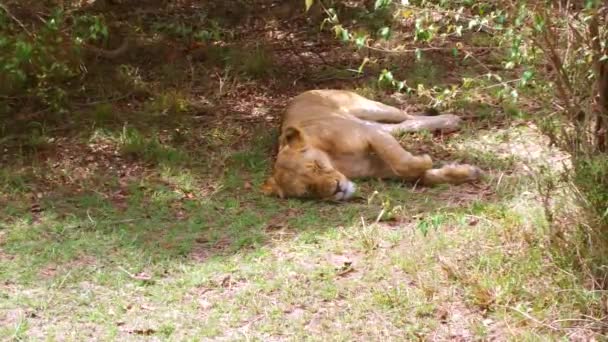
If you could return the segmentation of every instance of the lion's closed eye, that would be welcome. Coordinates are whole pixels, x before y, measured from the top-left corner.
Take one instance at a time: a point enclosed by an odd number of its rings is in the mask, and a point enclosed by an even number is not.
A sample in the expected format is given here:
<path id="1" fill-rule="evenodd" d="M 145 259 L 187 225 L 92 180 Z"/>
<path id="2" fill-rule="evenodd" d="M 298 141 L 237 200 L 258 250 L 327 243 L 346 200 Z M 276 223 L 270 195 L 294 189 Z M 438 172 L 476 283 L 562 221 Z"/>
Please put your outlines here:
<path id="1" fill-rule="evenodd" d="M 312 163 L 307 163 L 305 167 L 306 167 L 307 170 L 311 172 L 317 173 L 321 170 L 316 162 L 310 162 Z"/>
<path id="2" fill-rule="evenodd" d="M 319 161 L 315 161 L 312 167 L 315 172 L 323 172 L 327 171 L 327 167 L 326 167 L 321 163 Z"/>
<path id="3" fill-rule="evenodd" d="M 333 170 L 334 169 L 330 166 L 324 163 L 318 162 L 320 161 L 315 161 L 315 167 L 318 171 L 319 172 L 327 173 L 328 172 L 332 172 Z"/>

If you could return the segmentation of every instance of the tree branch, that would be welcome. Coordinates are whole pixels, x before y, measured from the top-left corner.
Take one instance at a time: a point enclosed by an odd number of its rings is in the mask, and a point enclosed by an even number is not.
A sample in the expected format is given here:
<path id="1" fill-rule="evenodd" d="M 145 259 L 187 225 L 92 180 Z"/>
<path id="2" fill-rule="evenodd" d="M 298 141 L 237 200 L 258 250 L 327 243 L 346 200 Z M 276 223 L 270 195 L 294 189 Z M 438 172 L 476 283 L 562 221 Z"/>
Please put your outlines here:
<path id="1" fill-rule="evenodd" d="M 18 18 L 13 15 L 6 5 L 0 3 L 0 9 L 1 9 L 15 22 L 25 31 L 28 36 L 32 37 L 32 34 L 27 28 Z"/>

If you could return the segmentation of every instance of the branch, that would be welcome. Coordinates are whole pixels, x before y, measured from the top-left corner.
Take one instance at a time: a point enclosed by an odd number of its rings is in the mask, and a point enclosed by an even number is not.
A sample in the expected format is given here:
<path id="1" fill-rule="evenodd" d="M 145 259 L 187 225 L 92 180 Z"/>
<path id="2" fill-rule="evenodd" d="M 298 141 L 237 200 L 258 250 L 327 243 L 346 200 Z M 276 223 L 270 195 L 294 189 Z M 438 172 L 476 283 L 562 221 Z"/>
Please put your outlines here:
<path id="1" fill-rule="evenodd" d="M 456 23 L 461 22 L 467 20 L 473 20 L 477 18 L 461 13 L 459 13 L 453 10 L 448 10 L 428 9 L 424 9 L 432 14 L 439 14 L 447 16 L 452 16 Z M 484 33 L 492 35 L 496 30 L 496 29 L 488 25 L 479 22 L 479 27 Z M 407 9 L 418 12 L 420 9 L 419 7 L 404 5 L 400 7 Z M 460 17 L 457 20 L 456 16 Z"/>
<path id="2" fill-rule="evenodd" d="M 589 21 L 588 28 L 591 48 L 593 53 L 593 58 L 594 72 L 597 80 L 599 80 L 601 76 L 601 64 L 600 59 L 602 56 L 604 51 L 602 48 L 600 41 L 601 37 L 599 31 L 599 22 L 598 20 L 599 12 L 591 17 Z"/>
<path id="3" fill-rule="evenodd" d="M 542 36 L 544 38 L 546 45 L 549 50 L 551 60 L 559 74 L 562 79 L 563 84 L 567 87 L 570 94 L 574 94 L 572 86 L 567 74 L 560 56 L 557 52 L 556 46 L 552 43 L 548 33 L 551 32 L 553 37 L 553 39 L 557 40 L 557 35 L 553 34 L 553 31 L 551 31 L 551 27 L 554 27 L 549 15 L 545 12 L 545 19 L 547 22 L 547 29 Z"/>
<path id="4" fill-rule="evenodd" d="M 33 36 L 32 34 L 22 22 L 10 12 L 10 11 L 4 4 L 0 3 L 0 9 L 1 9 L 14 21 L 26 32 L 28 36 L 32 37 Z"/>
<path id="5" fill-rule="evenodd" d="M 549 36 L 552 23 L 547 12 L 542 13 L 547 23 L 547 29 L 543 32 L 541 36 L 544 41 L 544 44 L 532 36 L 532 40 L 536 46 L 537 46 L 548 55 L 550 61 L 557 73 L 557 79 L 555 83 L 560 96 L 565 103 L 567 111 L 570 117 L 574 117 L 578 113 L 570 100 L 573 90 L 567 74 L 563 66 L 563 63 L 555 47 L 551 42 L 551 38 Z"/>
<path id="6" fill-rule="evenodd" d="M 99 57 L 111 60 L 118 58 L 125 54 L 131 47 L 132 43 L 130 37 L 126 37 L 119 47 L 115 49 L 111 50 L 107 50 L 103 49 L 90 45 L 85 45 L 85 50 Z"/>
<path id="7" fill-rule="evenodd" d="M 404 49 L 399 49 L 405 46 L 399 46 L 393 49 L 387 49 L 375 47 L 366 44 L 364 47 L 370 50 L 379 52 L 395 54 L 399 54 L 414 53 L 420 51 L 424 52 L 427 51 L 450 51 L 458 47 L 434 47 L 432 46 L 424 48 Z M 494 47 L 467 47 L 467 50 L 483 50 L 494 49 L 496 50 L 504 48 Z"/>

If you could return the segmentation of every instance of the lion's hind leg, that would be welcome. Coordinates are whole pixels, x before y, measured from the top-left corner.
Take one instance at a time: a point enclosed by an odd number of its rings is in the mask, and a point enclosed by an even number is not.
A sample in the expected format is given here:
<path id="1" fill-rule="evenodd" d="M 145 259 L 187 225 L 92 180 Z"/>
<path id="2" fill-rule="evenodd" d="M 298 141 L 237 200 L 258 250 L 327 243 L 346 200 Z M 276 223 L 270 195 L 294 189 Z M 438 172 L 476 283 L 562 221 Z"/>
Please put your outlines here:
<path id="1" fill-rule="evenodd" d="M 469 182 L 473 182 L 481 178 L 482 173 L 480 169 L 474 166 L 466 164 L 452 164 L 444 166 L 440 168 L 433 168 L 433 162 L 429 155 L 414 155 L 404 149 L 395 138 L 388 132 L 380 130 L 370 137 L 370 146 L 374 154 L 383 161 L 392 174 L 397 177 L 407 181 L 418 181 L 424 185 L 433 185 L 445 183 L 452 184 L 460 184 Z M 372 177 L 383 177 L 383 174 L 368 175 Z"/>
<path id="2" fill-rule="evenodd" d="M 432 169 L 432 159 L 427 155 L 422 155 L 416 156 L 405 150 L 394 137 L 387 132 L 380 130 L 370 138 L 370 145 L 373 152 L 376 156 L 382 160 L 393 175 L 399 178 L 407 180 L 415 180 L 423 177 L 426 171 Z M 384 174 L 370 175 L 372 177 L 384 177 Z"/>
<path id="3" fill-rule="evenodd" d="M 362 120 L 383 123 L 400 123 L 413 118 L 414 117 L 395 107 L 384 104 L 380 102 L 374 101 L 358 95 L 347 109 L 348 113 Z"/>
<path id="4" fill-rule="evenodd" d="M 378 130 L 371 136 L 369 141 L 372 152 L 384 162 L 393 175 L 404 180 L 411 181 L 418 181 L 425 185 L 431 185 L 447 183 L 450 184 L 459 184 L 473 182 L 481 178 L 482 172 L 478 167 L 466 164 L 451 164 L 438 168 L 433 168 L 433 162 L 430 156 L 426 155 L 413 155 L 404 149 L 390 132 L 385 130 Z M 385 172 L 369 176 L 376 177 L 385 177 Z M 385 126 L 397 126 L 388 124 Z"/>
<path id="5" fill-rule="evenodd" d="M 435 131 L 450 132 L 458 130 L 461 120 L 459 117 L 451 114 L 442 114 L 444 115 L 432 116 L 433 117 L 418 116 L 399 123 L 392 124 L 388 123 L 380 125 L 381 129 L 392 134 L 398 134 L 410 132 L 431 131 Z"/>

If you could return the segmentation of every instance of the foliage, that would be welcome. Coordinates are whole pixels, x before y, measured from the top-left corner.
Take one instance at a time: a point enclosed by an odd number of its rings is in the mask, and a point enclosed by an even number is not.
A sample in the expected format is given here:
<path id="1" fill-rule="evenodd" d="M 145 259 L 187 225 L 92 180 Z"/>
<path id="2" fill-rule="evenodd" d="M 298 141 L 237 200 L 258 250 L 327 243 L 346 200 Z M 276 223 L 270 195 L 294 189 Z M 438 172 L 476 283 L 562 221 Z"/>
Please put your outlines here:
<path id="1" fill-rule="evenodd" d="M 44 106 L 49 106 L 51 110 L 58 111 L 65 107 L 69 87 L 72 80 L 83 72 L 81 67 L 82 59 L 82 48 L 84 44 L 104 40 L 108 38 L 108 30 L 102 16 L 86 15 L 71 16 L 59 7 L 53 7 L 43 16 L 38 16 L 37 21 L 25 23 L 13 15 L 10 8 L 3 5 L 0 10 L 0 75 L 0 95 L 3 99 L 8 100 L 2 110 L 7 111 L 10 104 L 35 101 Z"/>
<path id="2" fill-rule="evenodd" d="M 575 161 L 573 177 L 574 182 L 585 196 L 582 199 L 587 202 L 587 207 L 593 211 L 599 219 L 599 225 L 608 226 L 608 192 L 605 187 L 608 183 L 608 157 L 604 154 L 595 155 L 583 158 L 577 158 Z"/>
<path id="3" fill-rule="evenodd" d="M 392 21 L 375 31 L 370 31 L 363 23 L 344 20 L 340 11 L 333 8 L 326 8 L 325 27 L 333 31 L 338 39 L 357 48 L 365 55 L 359 72 L 372 65 L 382 65 L 378 81 L 382 86 L 428 98 L 433 106 L 451 106 L 470 99 L 472 94 L 488 94 L 500 100 L 503 107 L 512 107 L 516 104 L 519 112 L 534 111 L 534 119 L 553 144 L 568 152 L 572 158 L 572 166 L 567 172 L 582 205 L 597 218 L 581 225 L 590 225 L 597 236 L 608 236 L 608 105 L 608 7 L 604 1 L 592 0 L 582 2 L 512 1 L 501 2 L 447 1 L 405 1 L 377 0 L 372 8 L 362 10 L 373 13 L 391 11 Z M 434 53 L 450 55 L 461 63 L 468 62 L 478 66 L 479 74 L 463 77 L 459 83 L 427 87 L 418 80 L 414 85 L 400 74 L 392 56 L 413 55 L 418 63 Z M 479 51 L 489 52 L 501 61 L 499 70 L 477 56 Z"/>
<path id="4" fill-rule="evenodd" d="M 539 78 L 552 96 L 540 99 L 542 106 L 553 109 L 558 115 L 557 120 L 548 116 L 540 117 L 545 132 L 550 136 L 552 141 L 570 153 L 573 161 L 572 176 L 573 182 L 582 195 L 581 199 L 584 205 L 597 215 L 599 221 L 594 223 L 598 233 L 605 238 L 608 231 L 608 121 L 608 16 L 608 6 L 600 1 L 587 1 L 582 8 L 540 7 L 530 10 L 523 6 L 519 9 L 525 19 L 517 23 L 526 46 L 522 45 L 522 49 L 538 49 L 540 57 L 547 67 L 552 69 L 550 73 L 539 74 Z"/>

